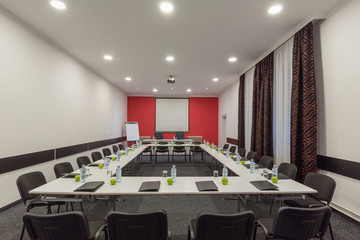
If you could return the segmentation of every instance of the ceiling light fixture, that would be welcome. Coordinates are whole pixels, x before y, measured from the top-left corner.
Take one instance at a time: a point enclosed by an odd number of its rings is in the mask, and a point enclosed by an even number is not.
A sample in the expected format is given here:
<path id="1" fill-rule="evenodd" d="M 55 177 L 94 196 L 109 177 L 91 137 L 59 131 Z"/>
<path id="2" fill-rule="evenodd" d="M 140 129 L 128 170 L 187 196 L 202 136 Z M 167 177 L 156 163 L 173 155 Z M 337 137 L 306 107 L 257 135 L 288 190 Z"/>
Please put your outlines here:
<path id="1" fill-rule="evenodd" d="M 166 59 L 168 62 L 173 62 L 174 61 L 174 57 L 172 56 L 167 56 Z"/>
<path id="2" fill-rule="evenodd" d="M 154 87 L 153 92 L 157 92 L 159 91 L 155 88 Z"/>
<path id="3" fill-rule="evenodd" d="M 227 60 L 230 62 L 236 62 L 237 60 L 237 58 L 235 57 L 231 57 Z"/>
<path id="4" fill-rule="evenodd" d="M 161 11 L 165 13 L 169 13 L 173 12 L 173 4 L 172 4 L 168 2 L 162 2 L 160 5 L 160 7 Z"/>
<path id="5" fill-rule="evenodd" d="M 105 55 L 102 57 L 106 60 L 110 61 L 114 58 L 110 55 Z"/>
<path id="6" fill-rule="evenodd" d="M 216 82 L 220 80 L 218 78 L 214 78 L 213 77 L 212 81 Z"/>
<path id="7" fill-rule="evenodd" d="M 208 91 L 208 88 L 206 88 L 206 91 Z"/>
<path id="8" fill-rule="evenodd" d="M 171 75 L 170 75 L 167 81 L 167 83 L 172 84 L 176 83 L 175 82 L 175 78 Z"/>
<path id="9" fill-rule="evenodd" d="M 130 77 L 126 77 L 125 80 L 127 81 L 131 81 L 133 79 Z"/>
<path id="10" fill-rule="evenodd" d="M 189 88 L 185 91 L 189 92 L 193 91 Z"/>
<path id="11" fill-rule="evenodd" d="M 273 6 L 268 9 L 268 13 L 271 14 L 276 14 L 282 11 L 282 6 L 280 5 L 276 5 L 274 6 Z"/>
<path id="12" fill-rule="evenodd" d="M 65 3 L 62 2 L 58 0 L 53 0 L 51 1 L 50 2 L 50 3 L 53 7 L 57 9 L 62 10 L 66 9 L 66 7 Z"/>

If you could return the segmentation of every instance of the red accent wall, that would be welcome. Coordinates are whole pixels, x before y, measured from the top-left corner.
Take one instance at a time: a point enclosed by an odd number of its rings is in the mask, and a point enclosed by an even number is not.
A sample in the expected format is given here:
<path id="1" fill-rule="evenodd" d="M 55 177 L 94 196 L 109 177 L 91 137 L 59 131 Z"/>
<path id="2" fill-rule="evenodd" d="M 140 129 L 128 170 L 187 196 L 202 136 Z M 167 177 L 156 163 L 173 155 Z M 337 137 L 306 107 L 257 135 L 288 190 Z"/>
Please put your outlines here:
<path id="1" fill-rule="evenodd" d="M 218 97 L 205 97 L 203 98 L 189 98 L 189 132 L 185 133 L 185 136 L 202 136 L 211 143 L 218 144 Z M 139 126 L 140 136 L 153 136 L 155 131 L 155 97 L 128 97 L 128 104 L 127 121 L 132 122 L 138 122 Z M 176 133 L 164 133 L 164 138 L 172 138 Z"/>

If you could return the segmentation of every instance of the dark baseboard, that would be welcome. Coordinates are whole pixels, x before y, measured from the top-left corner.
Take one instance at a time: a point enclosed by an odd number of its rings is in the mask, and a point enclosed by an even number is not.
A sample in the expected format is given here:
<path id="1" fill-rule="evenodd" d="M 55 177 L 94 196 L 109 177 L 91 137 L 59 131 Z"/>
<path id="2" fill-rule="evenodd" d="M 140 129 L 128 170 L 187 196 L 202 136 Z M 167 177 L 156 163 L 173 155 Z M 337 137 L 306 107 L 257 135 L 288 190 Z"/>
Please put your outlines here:
<path id="1" fill-rule="evenodd" d="M 336 209 L 332 207 L 331 208 L 333 212 L 335 212 L 340 215 L 344 218 L 356 224 L 359 224 L 360 222 L 359 222 L 355 219 L 351 217 Z"/>
<path id="2" fill-rule="evenodd" d="M 22 203 L 22 200 L 20 199 L 16 201 L 5 206 L 0 208 L 0 213 L 12 207 L 15 207 L 13 206 L 20 204 L 18 203 Z"/>

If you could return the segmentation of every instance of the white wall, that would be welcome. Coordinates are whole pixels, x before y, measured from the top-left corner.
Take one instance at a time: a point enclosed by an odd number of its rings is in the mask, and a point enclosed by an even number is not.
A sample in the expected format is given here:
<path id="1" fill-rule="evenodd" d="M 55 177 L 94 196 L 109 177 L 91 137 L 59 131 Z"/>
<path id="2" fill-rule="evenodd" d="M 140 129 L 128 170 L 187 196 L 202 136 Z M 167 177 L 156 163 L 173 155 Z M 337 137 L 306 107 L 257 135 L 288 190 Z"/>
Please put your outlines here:
<path id="1" fill-rule="evenodd" d="M 123 136 L 123 125 L 127 117 L 127 98 L 125 94 L 103 79 L 87 69 L 65 53 L 59 50 L 10 17 L 0 10 L 0 107 L 1 111 L 0 130 L 0 158 L 62 147 L 71 145 Z M 15 184 L 16 178 L 23 173 L 35 170 L 42 170 L 49 181 L 55 178 L 52 167 L 56 161 L 52 161 L 32 167 L 11 172 L 0 175 L 0 208 L 20 198 Z M 76 155 L 65 159 L 74 162 Z"/>
<path id="2" fill-rule="evenodd" d="M 359 56 L 360 50 L 360 30 L 359 26 L 360 18 L 360 1 L 352 1 L 347 5 L 324 21 L 319 25 L 320 35 L 320 48 L 316 48 L 317 60 L 322 59 L 322 64 L 318 61 L 316 62 L 319 99 L 319 129 L 318 152 L 321 155 L 360 162 L 359 145 L 360 147 L 360 129 L 359 125 L 360 113 L 360 66 Z M 336 179 L 337 186 L 334 197 L 333 203 L 340 208 L 355 213 L 360 221 L 360 211 L 359 205 L 360 193 L 360 181 L 329 172 L 323 171 L 322 172 Z"/>

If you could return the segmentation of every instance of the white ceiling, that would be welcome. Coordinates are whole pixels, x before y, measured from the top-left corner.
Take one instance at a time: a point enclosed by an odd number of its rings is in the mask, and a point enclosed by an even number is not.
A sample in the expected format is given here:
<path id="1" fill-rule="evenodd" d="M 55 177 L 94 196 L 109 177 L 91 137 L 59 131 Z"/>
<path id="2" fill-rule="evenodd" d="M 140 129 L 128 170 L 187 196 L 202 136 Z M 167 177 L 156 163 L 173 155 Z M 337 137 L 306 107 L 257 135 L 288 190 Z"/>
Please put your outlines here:
<path id="1" fill-rule="evenodd" d="M 239 78 L 239 74 L 261 55 L 306 19 L 327 12 L 342 0 L 174 0 L 168 0 L 174 4 L 174 13 L 166 15 L 159 10 L 160 1 L 154 0 L 64 0 L 67 6 L 66 10 L 60 11 L 51 7 L 48 0 L 0 0 L 0 4 L 76 57 L 105 78 L 114 83 L 128 95 L 153 95 L 152 90 L 155 86 L 158 90 L 157 96 L 188 96 L 185 89 L 192 88 L 190 96 L 209 95 L 217 95 Z M 273 4 L 283 4 L 283 11 L 277 15 L 269 15 L 267 11 Z M 176 82 L 173 86 L 165 82 L 170 74 L 175 76 Z M 102 55 L 109 53 L 115 58 L 110 62 L 103 60 Z M 174 55 L 175 61 L 170 63 L 165 60 L 166 55 Z M 226 60 L 231 56 L 236 56 L 239 60 L 232 64 Z M 131 76 L 133 80 L 129 82 L 125 81 L 125 76 Z M 219 82 L 212 82 L 212 77 L 219 77 Z"/>

